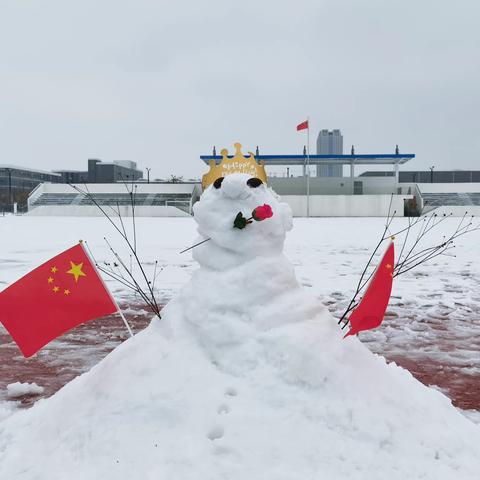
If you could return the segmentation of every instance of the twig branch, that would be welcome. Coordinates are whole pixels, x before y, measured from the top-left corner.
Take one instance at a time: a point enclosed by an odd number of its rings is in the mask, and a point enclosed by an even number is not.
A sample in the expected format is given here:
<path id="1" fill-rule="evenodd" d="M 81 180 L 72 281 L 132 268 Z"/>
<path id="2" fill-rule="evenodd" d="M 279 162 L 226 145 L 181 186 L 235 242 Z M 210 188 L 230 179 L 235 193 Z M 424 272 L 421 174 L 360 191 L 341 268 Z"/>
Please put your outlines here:
<path id="1" fill-rule="evenodd" d="M 455 247 L 454 243 L 457 238 L 466 234 L 480 229 L 480 225 L 474 226 L 472 222 L 464 224 L 468 211 L 462 216 L 453 233 L 447 237 L 443 236 L 442 241 L 431 246 L 419 249 L 419 246 L 426 237 L 436 228 L 448 218 L 452 217 L 452 214 L 439 217 L 436 213 L 422 218 L 418 218 L 413 221 L 408 217 L 408 226 L 403 228 L 390 235 L 386 235 L 393 220 L 395 212 L 390 217 L 390 206 L 389 208 L 385 228 L 380 239 L 374 249 L 361 275 L 354 294 L 338 323 L 344 322 L 342 330 L 350 323 L 346 317 L 361 302 L 356 300 L 363 291 L 374 274 L 375 270 L 372 270 L 368 276 L 367 271 L 370 266 L 373 259 L 380 246 L 388 237 L 392 238 L 404 234 L 402 245 L 399 256 L 393 270 L 396 277 L 413 269 L 435 258 L 440 255 L 453 256 L 446 253 L 445 252 Z M 408 247 L 408 241 L 411 236 L 411 231 L 418 225 L 418 231 L 411 245 Z"/>
<path id="2" fill-rule="evenodd" d="M 194 248 L 212 239 L 210 237 L 192 246 L 185 249 L 178 253 L 180 253 L 181 254 Z"/>
<path id="3" fill-rule="evenodd" d="M 117 210 L 109 206 L 118 217 L 120 224 L 120 228 L 117 224 L 92 194 L 90 193 L 85 183 L 85 191 L 76 185 L 70 184 L 70 186 L 90 200 L 100 211 L 123 239 L 131 253 L 130 258 L 131 268 L 129 269 L 118 254 L 113 248 L 106 238 L 105 238 L 110 250 L 124 270 L 128 278 L 124 277 L 120 268 L 118 274 L 111 269 L 110 271 L 100 266 L 100 270 L 112 278 L 138 293 L 155 314 L 160 318 L 160 308 L 157 302 L 153 291 L 152 284 L 148 279 L 137 252 L 136 232 L 135 211 L 135 203 L 134 186 L 132 180 L 132 191 L 128 190 L 128 185 L 125 185 L 129 192 L 132 209 L 132 224 L 134 236 L 133 243 L 130 240 L 125 228 L 118 201 L 116 202 Z M 147 291 L 144 290 L 133 274 L 132 259 L 134 259 L 140 271 L 142 279 L 146 286 Z"/>
<path id="4" fill-rule="evenodd" d="M 337 323 L 340 324 L 345 318 L 348 313 L 354 308 L 353 306 L 355 303 L 357 297 L 368 281 L 366 282 L 362 282 L 370 265 L 374 257 L 380 246 L 388 236 L 386 234 L 389 229 L 395 215 L 396 211 L 393 212 L 392 216 L 390 216 L 393 195 L 392 193 L 390 200 L 389 207 L 387 215 L 385 227 L 381 237 L 373 251 L 360 277 L 354 294 L 347 308 Z"/>

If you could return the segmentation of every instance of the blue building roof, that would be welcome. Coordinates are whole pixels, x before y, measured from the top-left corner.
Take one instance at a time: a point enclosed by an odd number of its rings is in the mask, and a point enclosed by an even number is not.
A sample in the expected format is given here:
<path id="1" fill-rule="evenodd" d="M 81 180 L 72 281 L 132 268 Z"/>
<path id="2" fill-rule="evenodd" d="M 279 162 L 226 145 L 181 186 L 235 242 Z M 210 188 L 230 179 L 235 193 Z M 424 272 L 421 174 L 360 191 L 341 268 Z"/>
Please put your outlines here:
<path id="1" fill-rule="evenodd" d="M 355 154 L 351 155 L 309 155 L 309 165 L 333 164 L 333 163 L 345 165 L 355 164 L 356 165 L 386 165 L 403 164 L 414 158 L 416 154 Z M 257 162 L 264 161 L 266 165 L 302 165 L 306 164 L 308 160 L 306 155 L 255 155 Z M 221 155 L 201 155 L 200 158 L 207 164 L 213 159 L 218 165 L 222 159 Z M 234 158 L 231 154 L 228 158 Z"/>

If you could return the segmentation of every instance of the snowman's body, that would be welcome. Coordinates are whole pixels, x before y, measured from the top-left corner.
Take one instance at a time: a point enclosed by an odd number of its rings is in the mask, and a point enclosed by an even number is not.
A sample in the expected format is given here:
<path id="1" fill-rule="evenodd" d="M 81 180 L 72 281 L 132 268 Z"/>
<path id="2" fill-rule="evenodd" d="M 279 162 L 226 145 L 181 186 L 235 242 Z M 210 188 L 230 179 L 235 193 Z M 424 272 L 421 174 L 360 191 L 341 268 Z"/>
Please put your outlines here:
<path id="1" fill-rule="evenodd" d="M 430 480 L 477 480 L 480 469 L 480 430 L 454 409 L 446 396 L 419 383 L 406 371 L 369 352 L 355 337 L 344 340 L 337 324 L 322 304 L 298 285 L 293 268 L 283 254 L 284 235 L 291 227 L 291 213 L 264 184 L 254 188 L 247 185 L 248 176 L 236 174 L 226 176 L 220 188 L 209 187 L 194 208 L 200 240 L 211 239 L 193 250 L 200 267 L 190 281 L 143 333 L 124 343 L 88 373 L 67 385 L 50 399 L 0 424 L 0 477 L 11 480 L 102 479 L 249 480 L 407 480 L 419 478 Z M 255 207 L 268 203 L 274 212 L 272 218 L 250 224 L 241 230 L 232 226 L 239 210 L 248 218 Z M 39 466 L 48 457 L 49 469 Z M 30 453 L 19 460 L 19 452 Z"/>
<path id="2" fill-rule="evenodd" d="M 283 254 L 283 249 L 286 232 L 292 228 L 292 216 L 288 205 L 280 202 L 275 194 L 263 184 L 251 188 L 247 183 L 251 176 L 239 174 L 226 176 L 219 188 L 209 187 L 194 208 L 194 214 L 200 236 L 198 240 L 211 239 L 195 248 L 192 254 L 200 266 L 174 303 L 181 305 L 182 317 L 197 339 L 219 365 L 236 354 L 248 360 L 249 366 L 259 358 L 254 345 L 258 337 L 276 327 L 287 324 L 322 319 L 333 326 L 332 320 L 325 308 L 319 301 L 313 298 L 298 284 L 293 267 Z M 234 228 L 234 218 L 240 211 L 247 219 L 256 207 L 265 204 L 271 205 L 274 216 L 263 221 L 250 223 L 243 229 Z M 340 335 L 336 327 L 335 332 Z"/>

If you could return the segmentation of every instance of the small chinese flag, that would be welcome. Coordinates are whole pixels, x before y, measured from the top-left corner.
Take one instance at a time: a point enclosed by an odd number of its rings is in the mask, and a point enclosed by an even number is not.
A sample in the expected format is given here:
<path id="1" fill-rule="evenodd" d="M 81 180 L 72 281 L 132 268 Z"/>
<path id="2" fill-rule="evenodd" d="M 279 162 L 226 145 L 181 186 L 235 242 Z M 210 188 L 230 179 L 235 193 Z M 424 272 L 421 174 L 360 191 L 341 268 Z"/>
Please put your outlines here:
<path id="1" fill-rule="evenodd" d="M 302 131 L 300 130 L 308 129 L 309 127 L 308 120 L 305 121 L 297 125 L 296 129 L 298 130 L 296 131 Z"/>
<path id="2" fill-rule="evenodd" d="M 378 327 L 382 323 L 390 297 L 392 286 L 394 270 L 394 245 L 392 240 L 375 272 L 360 303 L 349 317 L 351 328 L 344 337 L 344 338 L 350 335 L 354 335 L 361 331 L 368 330 Z"/>
<path id="3" fill-rule="evenodd" d="M 16 342 L 25 357 L 31 356 L 52 340 L 80 324 L 117 311 L 117 307 L 110 294 L 85 251 L 81 243 L 58 255 L 26 275 L 0 293 L 0 321 Z"/>

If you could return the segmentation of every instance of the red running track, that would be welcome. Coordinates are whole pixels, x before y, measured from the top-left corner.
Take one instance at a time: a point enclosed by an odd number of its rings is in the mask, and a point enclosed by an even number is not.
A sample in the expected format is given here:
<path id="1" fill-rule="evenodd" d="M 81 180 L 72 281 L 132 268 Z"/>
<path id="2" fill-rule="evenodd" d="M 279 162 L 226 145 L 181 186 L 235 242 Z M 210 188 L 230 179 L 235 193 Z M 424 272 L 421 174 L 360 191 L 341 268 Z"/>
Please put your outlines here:
<path id="1" fill-rule="evenodd" d="M 16 382 L 34 382 L 45 388 L 43 395 L 22 397 L 11 400 L 19 402 L 19 407 L 30 407 L 37 399 L 51 396 L 64 385 L 96 364 L 118 345 L 129 337 L 121 319 L 117 316 L 110 316 L 80 326 L 47 346 L 30 359 L 25 359 L 5 331 L 0 328 L 0 401 L 8 401 L 6 385 Z M 371 350 L 407 369 L 420 381 L 427 385 L 433 385 L 440 389 L 452 399 L 454 405 L 463 409 L 480 410 L 480 374 L 476 365 L 464 360 L 459 361 L 457 356 L 448 354 L 462 350 L 480 352 L 480 338 L 462 337 L 462 329 L 447 329 L 440 319 L 425 319 L 421 326 L 429 335 L 419 334 L 409 338 L 407 346 L 402 335 L 387 335 L 403 327 L 405 321 L 394 317 L 386 319 L 382 328 L 387 333 L 383 341 L 364 339 Z M 127 318 L 133 330 L 137 333 L 149 324 L 151 315 L 143 309 L 130 306 Z M 439 357 L 438 352 L 443 350 L 446 354 Z M 435 350 L 429 349 L 434 344 Z"/>

